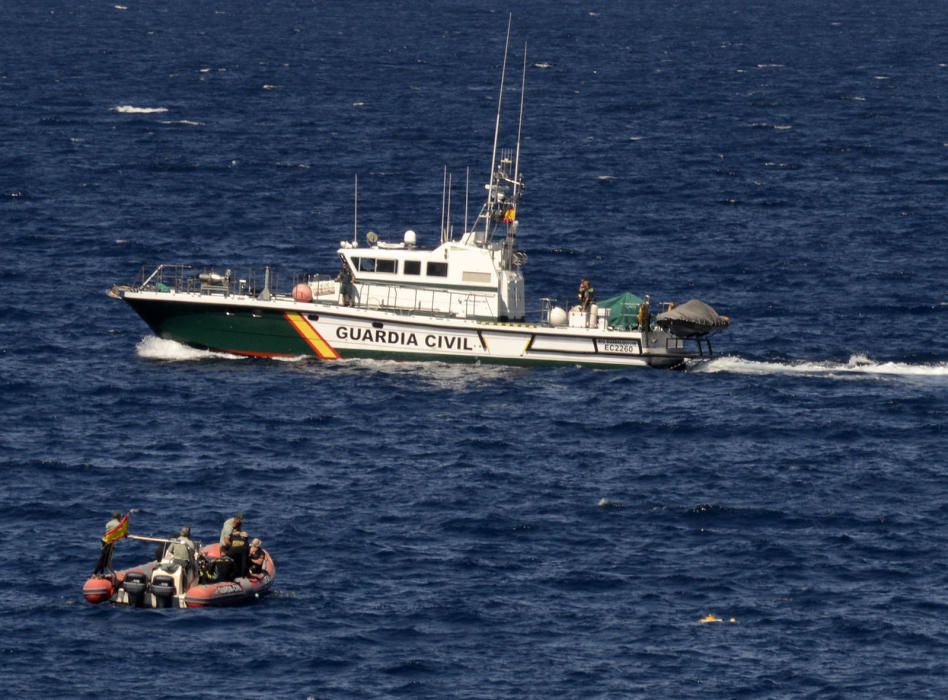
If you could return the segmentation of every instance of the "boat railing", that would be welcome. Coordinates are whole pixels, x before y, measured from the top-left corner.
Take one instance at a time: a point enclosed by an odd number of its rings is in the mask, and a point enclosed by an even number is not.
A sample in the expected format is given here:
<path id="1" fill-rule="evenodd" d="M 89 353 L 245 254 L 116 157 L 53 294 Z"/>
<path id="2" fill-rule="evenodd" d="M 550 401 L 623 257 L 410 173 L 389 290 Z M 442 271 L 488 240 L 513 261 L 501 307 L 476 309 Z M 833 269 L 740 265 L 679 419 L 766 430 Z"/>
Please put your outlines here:
<path id="1" fill-rule="evenodd" d="M 496 294 L 470 291 L 448 290 L 441 287 L 427 286 L 413 286 L 409 287 L 373 282 L 356 283 L 357 293 L 354 306 L 369 308 L 380 308 L 395 311 L 405 311 L 468 317 L 497 317 Z M 463 308 L 463 314 L 459 313 Z"/>
<path id="2" fill-rule="evenodd" d="M 149 291 L 228 296 L 258 296 L 265 290 L 257 288 L 255 273 L 251 271 L 246 278 L 233 275 L 229 268 L 222 274 L 209 269 L 196 275 L 192 264 L 173 263 L 175 264 L 160 264 L 146 277 L 142 268 L 141 279 L 135 291 Z M 276 273 L 268 272 L 265 278 L 271 287 L 276 287 Z M 284 296 L 271 292 L 271 296 Z M 264 287 L 268 286 L 265 280 Z"/>
<path id="3" fill-rule="evenodd" d="M 153 289 L 157 291 L 176 291 L 193 290 L 195 278 L 186 274 L 188 270 L 192 269 L 191 265 L 179 263 L 173 264 L 161 264 L 146 278 L 143 273 L 146 268 L 142 268 L 141 281 L 138 286 L 138 291 Z"/>
<path id="4" fill-rule="evenodd" d="M 354 307 L 386 309 L 397 312 L 416 312 L 465 318 L 498 318 L 497 293 L 446 289 L 442 287 L 419 285 L 405 286 L 374 282 L 355 283 Z M 258 296 L 258 290 L 251 273 L 246 279 L 233 275 L 229 268 L 222 273 L 207 270 L 196 274 L 192 265 L 176 263 L 159 265 L 146 277 L 144 267 L 136 290 L 179 293 L 194 293 L 217 296 Z M 337 293 L 330 295 L 316 293 L 313 299 L 315 304 L 335 304 L 340 301 Z M 305 278 L 309 286 L 319 289 L 322 278 L 310 275 Z M 292 299 L 292 295 L 271 292 L 271 297 Z M 276 288 L 275 276 L 271 272 L 270 286 Z"/>

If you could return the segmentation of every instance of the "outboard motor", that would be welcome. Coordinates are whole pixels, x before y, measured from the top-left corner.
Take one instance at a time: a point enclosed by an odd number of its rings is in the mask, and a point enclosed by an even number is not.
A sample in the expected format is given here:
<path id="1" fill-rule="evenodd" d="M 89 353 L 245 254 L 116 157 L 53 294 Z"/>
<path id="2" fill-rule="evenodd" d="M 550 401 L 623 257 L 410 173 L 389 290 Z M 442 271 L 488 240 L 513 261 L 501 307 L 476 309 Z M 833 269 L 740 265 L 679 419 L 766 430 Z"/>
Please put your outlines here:
<path id="1" fill-rule="evenodd" d="M 144 595 L 147 588 L 147 580 L 145 574 L 139 571 L 127 572 L 122 586 L 126 592 L 129 607 L 142 607 L 144 603 Z"/>
<path id="2" fill-rule="evenodd" d="M 162 574 L 158 574 L 154 576 L 151 585 L 151 589 L 155 599 L 155 608 L 168 608 L 173 607 L 173 603 L 175 592 L 175 585 L 173 576 Z"/>

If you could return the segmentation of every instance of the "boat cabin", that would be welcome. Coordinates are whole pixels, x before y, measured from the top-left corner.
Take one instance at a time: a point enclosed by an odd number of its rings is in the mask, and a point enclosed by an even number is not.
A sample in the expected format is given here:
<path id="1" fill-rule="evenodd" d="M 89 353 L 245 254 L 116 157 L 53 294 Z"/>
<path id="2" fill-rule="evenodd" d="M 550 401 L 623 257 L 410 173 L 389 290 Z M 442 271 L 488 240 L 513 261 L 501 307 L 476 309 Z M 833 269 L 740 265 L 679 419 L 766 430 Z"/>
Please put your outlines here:
<path id="1" fill-rule="evenodd" d="M 461 241 L 446 241 L 433 250 L 418 249 L 415 245 L 416 237 L 414 231 L 407 231 L 401 244 L 381 242 L 376 235 L 369 235 L 366 247 L 347 241 L 341 242 L 338 252 L 352 271 L 354 305 L 467 318 L 501 321 L 523 320 L 524 315 L 524 277 L 518 268 L 506 261 L 503 242 L 474 244 Z"/>

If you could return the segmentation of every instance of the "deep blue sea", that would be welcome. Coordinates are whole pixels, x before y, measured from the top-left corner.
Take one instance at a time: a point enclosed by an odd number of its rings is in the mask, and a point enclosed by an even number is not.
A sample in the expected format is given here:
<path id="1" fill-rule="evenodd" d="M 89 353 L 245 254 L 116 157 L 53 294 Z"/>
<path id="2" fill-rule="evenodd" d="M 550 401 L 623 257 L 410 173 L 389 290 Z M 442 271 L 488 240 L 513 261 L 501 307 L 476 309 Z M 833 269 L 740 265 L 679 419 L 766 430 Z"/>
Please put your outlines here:
<path id="1" fill-rule="evenodd" d="M 928 0 L 611 2 L 232 0 L 0 0 L 0 526 L 2 545 L 0 672 L 9 698 L 79 698 L 945 698 L 948 685 L 948 5 Z M 411 227 L 428 246 L 438 242 L 443 167 L 453 175 L 455 227 L 461 229 L 465 172 L 470 167 L 472 212 L 488 175 L 507 13 L 514 23 L 501 145 L 515 145 L 523 44 L 528 42 L 522 167 L 528 188 L 518 213 L 530 310 L 544 297 L 572 298 L 579 276 L 590 276 L 601 296 L 649 292 L 655 302 L 700 298 L 732 318 L 732 330 L 715 338 L 716 358 L 679 371 L 504 368 L 367 361 L 266 361 L 221 357 L 158 340 L 128 307 L 104 294 L 164 261 L 248 272 L 274 265 L 282 291 L 301 273 L 335 273 L 337 242 L 353 235 L 353 178 L 359 177 L 359 227 L 396 240 Z M 239 509 L 278 563 L 275 593 L 252 608 L 151 611 L 87 605 L 79 593 L 97 558 L 102 528 L 114 509 L 131 510 L 132 532 L 163 536 L 189 524 L 196 540 L 213 541 L 224 519 Z M 151 549 L 123 541 L 115 564 L 138 564 Z"/>

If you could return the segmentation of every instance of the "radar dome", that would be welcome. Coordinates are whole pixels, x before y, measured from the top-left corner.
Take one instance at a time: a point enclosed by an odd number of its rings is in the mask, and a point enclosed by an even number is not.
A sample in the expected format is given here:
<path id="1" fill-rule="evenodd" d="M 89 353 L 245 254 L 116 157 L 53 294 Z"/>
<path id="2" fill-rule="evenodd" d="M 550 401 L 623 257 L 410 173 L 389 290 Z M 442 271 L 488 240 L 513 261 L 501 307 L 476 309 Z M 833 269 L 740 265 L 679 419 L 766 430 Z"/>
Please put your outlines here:
<path id="1" fill-rule="evenodd" d="M 553 307 L 550 311 L 549 317 L 551 325 L 556 326 L 566 326 L 568 321 L 567 313 L 562 307 Z"/>
<path id="2" fill-rule="evenodd" d="M 416 232 L 410 229 L 405 231 L 404 238 L 404 242 L 407 247 L 414 247 L 416 244 Z"/>

